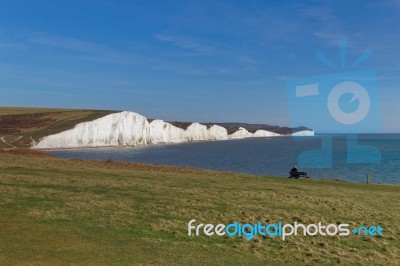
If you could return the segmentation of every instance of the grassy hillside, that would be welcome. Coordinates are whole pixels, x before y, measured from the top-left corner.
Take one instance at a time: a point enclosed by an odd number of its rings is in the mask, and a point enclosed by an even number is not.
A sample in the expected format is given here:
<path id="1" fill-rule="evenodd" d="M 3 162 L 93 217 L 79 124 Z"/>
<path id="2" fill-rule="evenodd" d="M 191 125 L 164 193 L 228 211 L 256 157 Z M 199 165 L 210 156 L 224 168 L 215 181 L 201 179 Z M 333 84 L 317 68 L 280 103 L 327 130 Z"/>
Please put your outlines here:
<path id="1" fill-rule="evenodd" d="M 62 109 L 36 108 L 0 107 L 0 148 L 23 147 L 29 147 L 29 145 L 32 141 L 48 135 L 58 133 L 72 128 L 78 123 L 93 120 L 116 111 L 96 110 L 84 110 Z"/>
<path id="2" fill-rule="evenodd" d="M 352 264 L 365 265 L 398 265 L 400 255 L 400 186 L 392 186 L 357 184 L 343 182 L 261 177 L 191 169 L 138 164 L 59 159 L 34 151 L 9 150 L 0 152 L 0 265 L 24 265 L 28 264 L 45 265 L 75 264 L 90 265 L 112 264 L 121 265 L 177 264 L 190 265 L 272 265 Z M 356 236 L 342 237 L 295 237 L 283 242 L 280 238 L 258 237 L 246 242 L 244 238 L 216 237 L 187 237 L 187 222 L 193 218 L 202 223 L 227 223 L 237 220 L 241 222 L 274 221 L 313 223 L 320 221 L 326 223 L 349 223 L 353 225 L 381 225 L 384 229 L 384 237 L 377 238 Z"/>

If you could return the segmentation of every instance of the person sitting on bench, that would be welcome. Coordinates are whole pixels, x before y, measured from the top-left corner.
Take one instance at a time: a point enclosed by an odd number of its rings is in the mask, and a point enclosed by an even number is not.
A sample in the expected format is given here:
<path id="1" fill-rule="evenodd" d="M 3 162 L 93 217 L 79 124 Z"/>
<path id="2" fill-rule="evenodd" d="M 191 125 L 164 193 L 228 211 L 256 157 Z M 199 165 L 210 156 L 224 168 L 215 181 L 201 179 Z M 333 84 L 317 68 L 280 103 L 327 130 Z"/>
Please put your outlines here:
<path id="1" fill-rule="evenodd" d="M 307 173 L 305 172 L 299 172 L 297 168 L 297 166 L 295 166 L 290 170 L 289 174 L 289 178 L 293 178 L 291 177 L 297 178 L 301 177 L 301 176 L 305 178 L 309 178 L 307 177 Z"/>
<path id="2" fill-rule="evenodd" d="M 297 166 L 294 166 L 291 170 L 291 172 L 296 173 L 294 172 L 298 172 Z"/>

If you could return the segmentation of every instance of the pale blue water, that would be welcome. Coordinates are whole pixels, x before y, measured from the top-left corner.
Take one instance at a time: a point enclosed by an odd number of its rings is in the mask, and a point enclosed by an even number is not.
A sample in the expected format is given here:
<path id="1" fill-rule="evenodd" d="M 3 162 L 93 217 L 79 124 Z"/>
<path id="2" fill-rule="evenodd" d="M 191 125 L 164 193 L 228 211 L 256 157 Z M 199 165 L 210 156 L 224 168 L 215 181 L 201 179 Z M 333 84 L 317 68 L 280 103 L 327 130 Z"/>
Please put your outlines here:
<path id="1" fill-rule="evenodd" d="M 108 148 L 83 149 L 71 150 L 54 150 L 49 152 L 59 157 L 72 158 L 124 161 L 154 163 L 167 165 L 186 166 L 262 175 L 287 177 L 290 169 L 297 164 L 297 157 L 301 152 L 312 149 L 317 149 L 320 145 L 320 137 L 306 137 L 299 141 L 294 140 L 290 137 L 260 138 L 254 138 L 239 140 L 200 142 L 146 146 L 142 147 Z M 335 137 L 333 144 L 333 167 L 326 169 L 298 169 L 302 171 L 306 171 L 311 178 L 327 178 L 358 182 L 366 182 L 367 172 L 372 173 L 372 183 L 383 183 L 400 184 L 400 134 L 379 134 L 375 135 L 359 135 L 359 143 L 375 146 L 381 151 L 382 159 L 380 164 L 350 164 L 346 163 L 347 154 L 346 137 Z"/>

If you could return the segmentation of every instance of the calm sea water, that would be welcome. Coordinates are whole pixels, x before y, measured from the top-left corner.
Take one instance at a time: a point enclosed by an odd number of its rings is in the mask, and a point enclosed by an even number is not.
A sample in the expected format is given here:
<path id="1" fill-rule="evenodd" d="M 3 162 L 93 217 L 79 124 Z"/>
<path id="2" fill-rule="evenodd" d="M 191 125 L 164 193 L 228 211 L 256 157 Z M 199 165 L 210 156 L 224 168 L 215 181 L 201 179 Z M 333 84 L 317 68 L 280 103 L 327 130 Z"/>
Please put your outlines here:
<path id="1" fill-rule="evenodd" d="M 261 138 L 255 138 L 236 140 L 157 145 L 138 147 L 81 149 L 71 150 L 52 150 L 51 153 L 59 157 L 68 158 L 92 159 L 105 160 L 109 159 L 121 161 L 155 163 L 160 164 L 179 166 L 186 166 L 262 175 L 287 177 L 290 169 L 297 164 L 297 157 L 301 152 L 312 149 L 318 149 L 321 144 L 320 137 L 302 137 L 300 142 L 289 137 Z M 350 164 L 346 163 L 347 154 L 346 137 L 333 137 L 333 167 L 326 169 L 298 169 L 302 171 L 306 171 L 311 178 L 327 178 L 358 182 L 366 182 L 367 172 L 372 173 L 372 183 L 381 183 L 400 184 L 400 134 L 377 134 L 375 135 L 359 135 L 359 143 L 375 146 L 381 151 L 382 159 L 380 164 Z"/>

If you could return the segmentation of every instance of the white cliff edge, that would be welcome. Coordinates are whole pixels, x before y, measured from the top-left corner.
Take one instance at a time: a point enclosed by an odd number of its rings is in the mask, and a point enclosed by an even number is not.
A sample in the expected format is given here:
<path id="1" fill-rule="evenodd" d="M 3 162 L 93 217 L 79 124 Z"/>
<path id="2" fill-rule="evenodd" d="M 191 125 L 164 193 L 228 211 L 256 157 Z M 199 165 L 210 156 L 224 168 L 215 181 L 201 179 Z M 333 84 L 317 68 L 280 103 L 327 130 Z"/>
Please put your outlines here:
<path id="1" fill-rule="evenodd" d="M 302 130 L 304 131 L 299 131 L 291 134 L 291 136 L 314 136 L 315 134 L 314 130 Z"/>
<path id="2" fill-rule="evenodd" d="M 150 125 L 145 117 L 133 112 L 122 112 L 112 114 L 87 122 L 79 123 L 72 129 L 56 134 L 47 136 L 39 140 L 37 144 L 32 147 L 38 149 L 65 148 L 82 147 L 119 146 L 131 146 L 146 145 L 151 143 L 151 129 Z"/>
<path id="3" fill-rule="evenodd" d="M 228 136 L 229 139 L 239 139 L 253 137 L 254 135 L 255 134 L 251 133 L 246 129 L 242 127 L 238 127 L 240 128 L 235 132 Z"/>
<path id="4" fill-rule="evenodd" d="M 178 143 L 183 141 L 184 131 L 183 129 L 176 127 L 173 125 L 162 120 L 154 120 L 150 123 L 151 139 L 151 143 L 153 144 L 164 143 Z"/>
<path id="5" fill-rule="evenodd" d="M 254 133 L 254 137 L 267 137 L 282 136 L 281 134 L 275 133 L 270 131 L 262 130 L 258 130 Z"/>
<path id="6" fill-rule="evenodd" d="M 280 134 L 276 133 L 265 130 L 258 130 L 254 133 L 249 132 L 248 130 L 242 127 L 240 127 L 237 131 L 230 135 L 228 135 L 228 139 L 240 139 L 254 137 L 266 137 L 283 136 Z"/>
<path id="7" fill-rule="evenodd" d="M 57 134 L 47 136 L 39 140 L 32 148 L 37 149 L 46 149 L 88 147 L 119 146 L 135 146 L 164 143 L 177 143 L 191 141 L 222 140 L 228 139 L 227 130 L 220 126 L 214 125 L 209 128 L 207 126 L 196 123 L 191 124 L 186 130 L 177 127 L 162 120 L 153 120 L 150 124 L 145 117 L 137 113 L 124 111 L 124 112 L 111 114 L 94 120 L 77 124 L 74 128 Z"/>
<path id="8" fill-rule="evenodd" d="M 119 146 L 135 146 L 165 143 L 175 143 L 195 141 L 238 139 L 253 137 L 267 137 L 280 136 L 282 135 L 264 130 L 258 130 L 254 133 L 249 132 L 245 128 L 241 128 L 229 136 L 227 130 L 223 127 L 216 125 L 210 127 L 197 123 L 193 123 L 186 129 L 179 128 L 169 123 L 162 120 L 154 120 L 149 123 L 145 116 L 132 112 L 125 111 L 123 112 L 111 114 L 94 120 L 77 124 L 74 128 L 62 132 L 57 134 L 47 136 L 39 140 L 32 148 L 35 149 L 50 149 L 67 148 L 90 147 Z M 315 131 L 302 131 L 291 134 L 294 136 L 313 136 Z"/>

